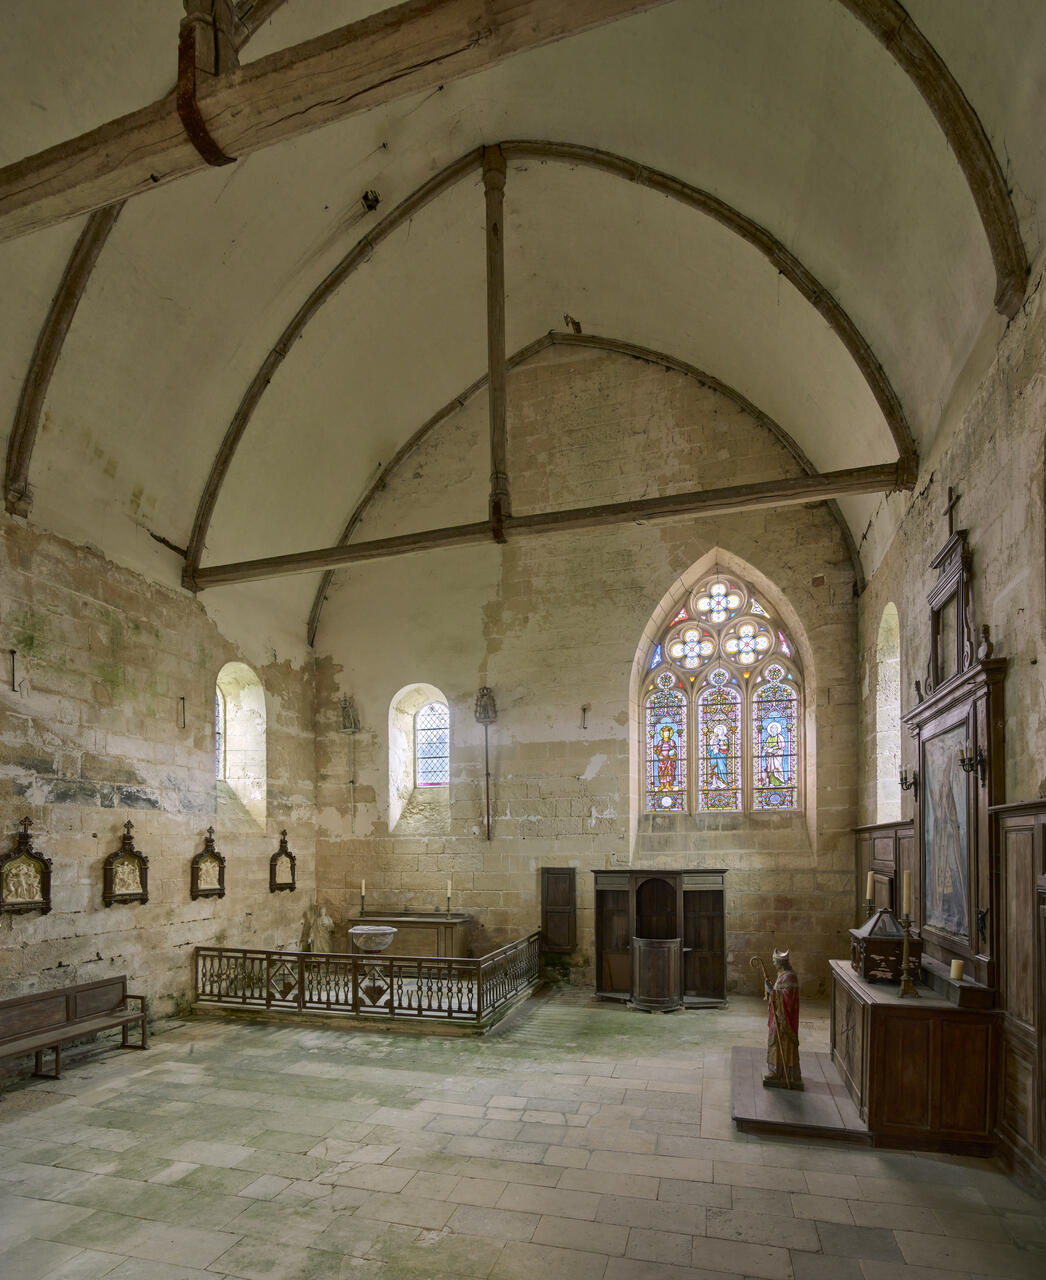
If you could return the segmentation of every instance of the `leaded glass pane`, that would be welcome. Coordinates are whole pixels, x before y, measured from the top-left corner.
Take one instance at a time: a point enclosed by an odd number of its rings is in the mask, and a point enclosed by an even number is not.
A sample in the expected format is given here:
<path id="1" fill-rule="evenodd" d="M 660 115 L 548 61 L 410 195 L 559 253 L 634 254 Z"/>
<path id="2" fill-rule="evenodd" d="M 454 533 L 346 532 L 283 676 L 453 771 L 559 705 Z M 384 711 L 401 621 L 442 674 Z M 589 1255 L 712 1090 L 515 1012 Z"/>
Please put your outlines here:
<path id="1" fill-rule="evenodd" d="M 649 665 L 649 669 L 652 670 L 661 664 L 662 660 L 662 647 L 659 643 L 655 649 Z"/>
<path id="2" fill-rule="evenodd" d="M 754 777 L 753 797 L 755 810 L 791 810 L 797 808 L 797 694 L 784 668 L 776 664 L 767 668 L 764 682 L 755 692 L 753 699 L 753 743 Z"/>
<path id="3" fill-rule="evenodd" d="M 647 791 L 647 813 L 686 812 L 687 763 L 686 699 L 673 676 L 666 672 L 657 679 L 657 688 L 647 697 L 645 709 Z"/>
<path id="4" fill-rule="evenodd" d="M 668 645 L 668 655 L 688 670 L 694 670 L 703 664 L 715 652 L 715 643 L 710 634 L 698 628 L 688 627 Z"/>
<path id="5" fill-rule="evenodd" d="M 215 698 L 215 761 L 216 779 L 221 780 L 225 778 L 225 700 L 221 690 L 216 687 Z"/>
<path id="6" fill-rule="evenodd" d="M 449 785 L 449 710 L 445 704 L 434 702 L 422 707 L 415 715 L 415 785 L 419 787 Z"/>
<path id="7" fill-rule="evenodd" d="M 699 697 L 697 707 L 699 764 L 698 807 L 699 811 L 737 811 L 741 809 L 742 789 L 741 745 L 741 697 L 732 678 L 720 667 L 709 675 L 709 683 Z"/>

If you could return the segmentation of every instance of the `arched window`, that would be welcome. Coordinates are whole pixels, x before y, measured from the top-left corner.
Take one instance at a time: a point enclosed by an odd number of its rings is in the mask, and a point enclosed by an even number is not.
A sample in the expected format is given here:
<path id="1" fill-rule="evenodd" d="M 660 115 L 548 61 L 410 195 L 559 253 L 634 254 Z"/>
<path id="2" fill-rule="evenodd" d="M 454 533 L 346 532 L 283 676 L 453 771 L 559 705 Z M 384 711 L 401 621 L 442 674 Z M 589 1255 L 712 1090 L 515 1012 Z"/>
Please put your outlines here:
<path id="1" fill-rule="evenodd" d="M 647 696 L 645 710 L 646 732 L 647 788 L 652 810 L 658 812 L 685 812 L 687 796 L 687 763 L 686 698 L 673 674 L 666 671 L 659 675 L 653 691 Z"/>
<path id="2" fill-rule="evenodd" d="M 389 711 L 389 830 L 408 835 L 435 835 L 448 833 L 450 829 L 450 752 L 451 732 L 449 704 L 443 693 L 430 683 L 416 683 L 404 687 L 393 697 Z"/>
<path id="3" fill-rule="evenodd" d="M 237 801 L 255 822 L 264 827 L 266 816 L 266 715 L 264 690 L 258 677 L 248 665 L 231 661 L 224 666 L 217 676 L 215 694 L 215 759 L 220 798 Z"/>
<path id="4" fill-rule="evenodd" d="M 901 729 L 900 712 L 900 640 L 898 611 L 891 601 L 883 609 L 877 638 L 875 658 L 875 733 L 876 821 L 882 823 L 899 821 L 901 817 L 900 792 L 897 781 L 900 768 Z"/>
<path id="5" fill-rule="evenodd" d="M 414 719 L 414 741 L 415 787 L 445 786 L 449 784 L 449 711 L 447 705 L 441 702 L 428 702 L 416 712 Z"/>
<path id="6" fill-rule="evenodd" d="M 766 599 L 735 576 L 718 574 L 699 583 L 652 644 L 643 688 L 644 808 L 647 813 L 728 813 L 797 811 L 801 806 L 801 741 L 802 675 L 788 634 Z"/>

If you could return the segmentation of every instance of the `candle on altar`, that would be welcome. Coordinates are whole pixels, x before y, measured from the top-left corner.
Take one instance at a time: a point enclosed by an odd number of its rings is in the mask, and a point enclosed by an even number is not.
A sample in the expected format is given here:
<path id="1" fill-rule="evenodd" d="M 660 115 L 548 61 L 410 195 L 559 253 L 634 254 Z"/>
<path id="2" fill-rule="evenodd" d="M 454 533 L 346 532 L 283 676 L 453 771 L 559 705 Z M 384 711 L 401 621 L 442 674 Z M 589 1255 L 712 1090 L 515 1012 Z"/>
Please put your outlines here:
<path id="1" fill-rule="evenodd" d="M 366 883 L 365 878 L 361 880 L 361 897 L 365 897 L 366 887 Z"/>
<path id="2" fill-rule="evenodd" d="M 906 917 L 910 916 L 911 906 L 911 872 L 908 870 L 904 870 L 903 878 L 902 914 Z"/>
<path id="3" fill-rule="evenodd" d="M 962 981 L 964 976 L 964 961 L 961 959 L 952 959 L 950 967 L 950 978 L 955 981 Z"/>
<path id="4" fill-rule="evenodd" d="M 874 873 L 870 870 L 867 875 L 866 890 L 866 900 L 869 901 L 873 900 L 874 885 Z"/>

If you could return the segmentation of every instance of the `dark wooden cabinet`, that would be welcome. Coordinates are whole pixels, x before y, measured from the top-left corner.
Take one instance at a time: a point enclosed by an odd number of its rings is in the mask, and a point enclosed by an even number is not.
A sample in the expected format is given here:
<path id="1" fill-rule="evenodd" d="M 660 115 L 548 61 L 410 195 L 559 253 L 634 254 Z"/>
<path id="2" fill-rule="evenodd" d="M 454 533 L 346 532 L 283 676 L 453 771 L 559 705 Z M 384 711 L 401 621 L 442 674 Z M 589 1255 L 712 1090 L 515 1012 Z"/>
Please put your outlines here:
<path id="1" fill-rule="evenodd" d="M 990 1009 L 961 1008 L 926 987 L 919 987 L 919 998 L 899 998 L 896 984 L 869 983 L 859 977 L 846 962 L 832 959 L 831 1054 L 856 1105 L 875 1142 L 885 1145 L 985 1154 L 992 1150 L 996 1114 L 998 1014 Z"/>
<path id="2" fill-rule="evenodd" d="M 640 1008 L 698 1007 L 724 1004 L 726 993 L 726 964 L 724 910 L 725 869 L 689 869 L 676 871 L 646 870 L 595 871 L 596 995 L 607 998 L 632 1001 Z"/>

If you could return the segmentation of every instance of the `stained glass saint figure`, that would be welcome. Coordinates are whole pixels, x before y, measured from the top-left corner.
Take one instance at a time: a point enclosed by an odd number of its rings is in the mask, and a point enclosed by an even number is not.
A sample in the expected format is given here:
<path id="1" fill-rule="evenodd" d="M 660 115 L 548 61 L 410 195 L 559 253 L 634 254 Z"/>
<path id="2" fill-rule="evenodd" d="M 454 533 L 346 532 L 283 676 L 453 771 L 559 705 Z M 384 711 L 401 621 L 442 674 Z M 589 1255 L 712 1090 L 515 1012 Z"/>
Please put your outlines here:
<path id="1" fill-rule="evenodd" d="M 663 672 L 657 679 L 655 690 L 648 697 L 646 706 L 647 740 L 647 812 L 684 812 L 686 807 L 687 753 L 685 712 L 686 700 L 671 673 Z"/>

